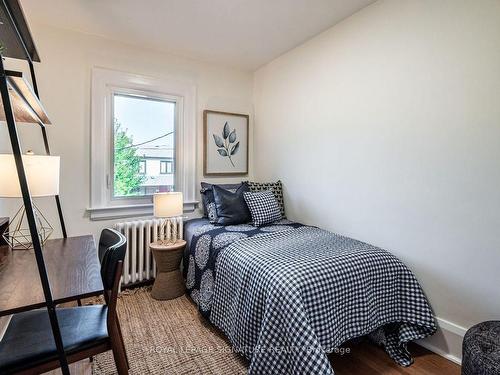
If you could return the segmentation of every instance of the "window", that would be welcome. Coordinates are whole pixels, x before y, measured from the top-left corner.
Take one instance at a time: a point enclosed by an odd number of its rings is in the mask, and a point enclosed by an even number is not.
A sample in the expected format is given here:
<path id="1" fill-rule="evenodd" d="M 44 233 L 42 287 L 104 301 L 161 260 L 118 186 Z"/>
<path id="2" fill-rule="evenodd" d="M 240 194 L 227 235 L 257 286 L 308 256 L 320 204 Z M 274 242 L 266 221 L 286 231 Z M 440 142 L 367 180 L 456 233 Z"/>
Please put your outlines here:
<path id="1" fill-rule="evenodd" d="M 114 141 L 113 160 L 113 199 L 135 196 L 150 196 L 156 192 L 166 192 L 175 190 L 175 176 L 171 174 L 166 177 L 167 165 L 164 173 L 162 170 L 164 162 L 159 159 L 166 158 L 173 160 L 175 152 L 176 105 L 177 99 L 173 97 L 169 100 L 156 97 L 152 94 L 139 96 L 117 92 L 113 93 L 113 137 Z M 171 170 L 172 161 L 169 161 Z"/>
<path id="2" fill-rule="evenodd" d="M 146 174 L 146 160 L 143 160 L 139 161 L 139 174 L 144 175 Z M 116 164 L 117 164 L 116 159 L 117 154 L 116 145 L 116 140 L 115 143 L 115 180 L 117 179 Z M 115 195 L 116 193 L 116 182 L 115 184 Z"/>
<path id="3" fill-rule="evenodd" d="M 196 113 L 195 106 L 196 90 L 192 84 L 175 80 L 160 79 L 98 68 L 94 68 L 92 72 L 91 159 L 91 189 L 90 206 L 87 210 L 92 220 L 100 220 L 123 217 L 144 216 L 152 214 L 152 196 L 154 192 L 173 191 L 183 192 L 185 211 L 193 211 L 196 206 L 195 196 L 196 162 Z"/>
<path id="4" fill-rule="evenodd" d="M 173 172 L 173 161 L 160 160 L 160 174 L 172 174 Z"/>

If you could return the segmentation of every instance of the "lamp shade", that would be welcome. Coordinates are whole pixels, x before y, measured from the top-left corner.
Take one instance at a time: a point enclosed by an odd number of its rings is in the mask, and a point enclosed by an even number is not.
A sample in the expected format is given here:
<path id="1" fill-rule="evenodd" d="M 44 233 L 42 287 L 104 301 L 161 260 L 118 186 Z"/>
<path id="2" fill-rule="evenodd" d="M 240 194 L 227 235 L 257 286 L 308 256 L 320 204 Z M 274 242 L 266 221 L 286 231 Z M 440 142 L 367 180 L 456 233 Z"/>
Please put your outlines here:
<path id="1" fill-rule="evenodd" d="M 181 216 L 183 213 L 183 196 L 181 192 L 168 192 L 164 193 L 155 193 L 153 197 L 154 215 L 156 217 L 163 218 Z"/>
<path id="2" fill-rule="evenodd" d="M 22 158 L 31 195 L 33 197 L 53 196 L 59 194 L 59 186 L 60 156 L 23 155 Z M 2 176 L 0 179 L 0 197 L 9 197 L 18 198 L 22 197 L 17 171 L 13 154 L 0 154 L 0 169 Z"/>

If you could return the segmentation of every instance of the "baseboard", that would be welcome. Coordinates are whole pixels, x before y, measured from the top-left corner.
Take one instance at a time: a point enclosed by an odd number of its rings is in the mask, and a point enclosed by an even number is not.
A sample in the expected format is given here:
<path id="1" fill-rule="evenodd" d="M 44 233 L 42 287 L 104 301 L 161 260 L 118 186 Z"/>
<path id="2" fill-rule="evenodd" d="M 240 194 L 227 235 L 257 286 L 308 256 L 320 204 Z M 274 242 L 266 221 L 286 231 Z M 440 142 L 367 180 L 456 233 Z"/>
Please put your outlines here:
<path id="1" fill-rule="evenodd" d="M 448 353 L 437 347 L 427 342 L 424 341 L 426 340 L 422 340 L 418 342 L 418 346 L 419 345 L 427 349 L 432 352 L 441 356 L 452 362 L 457 363 L 455 364 L 461 365 L 461 358 L 458 357 L 452 354 Z"/>
<path id="2" fill-rule="evenodd" d="M 466 332 L 467 332 L 467 328 L 465 328 L 454 323 L 438 317 L 436 319 L 438 326 L 442 329 L 446 330 L 462 337 L 463 338 L 464 337 Z"/>
<path id="3" fill-rule="evenodd" d="M 438 326 L 438 330 L 435 335 L 425 339 L 417 341 L 418 344 L 431 351 L 457 364 L 461 365 L 462 345 L 463 338 L 467 330 L 467 329 L 454 323 L 441 318 L 435 318 Z"/>

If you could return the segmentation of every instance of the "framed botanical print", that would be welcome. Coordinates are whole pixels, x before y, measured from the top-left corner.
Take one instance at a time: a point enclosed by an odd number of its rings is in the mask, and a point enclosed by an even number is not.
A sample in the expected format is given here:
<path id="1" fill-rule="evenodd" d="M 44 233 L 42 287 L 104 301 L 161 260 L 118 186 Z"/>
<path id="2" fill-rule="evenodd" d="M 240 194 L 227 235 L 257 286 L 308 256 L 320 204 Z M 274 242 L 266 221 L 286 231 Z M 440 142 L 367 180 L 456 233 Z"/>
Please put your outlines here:
<path id="1" fill-rule="evenodd" d="M 249 115 L 206 110 L 204 112 L 204 176 L 243 176 L 248 174 L 248 149 Z"/>

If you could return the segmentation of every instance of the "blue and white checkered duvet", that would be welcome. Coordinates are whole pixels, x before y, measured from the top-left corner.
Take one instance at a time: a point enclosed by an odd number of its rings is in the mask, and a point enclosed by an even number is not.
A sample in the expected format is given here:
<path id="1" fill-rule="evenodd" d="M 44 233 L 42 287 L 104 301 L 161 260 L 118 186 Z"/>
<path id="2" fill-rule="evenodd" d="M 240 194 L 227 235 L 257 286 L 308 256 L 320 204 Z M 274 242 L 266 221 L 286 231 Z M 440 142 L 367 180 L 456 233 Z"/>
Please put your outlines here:
<path id="1" fill-rule="evenodd" d="M 215 264 L 215 278 L 211 295 L 210 321 L 225 333 L 234 347 L 250 360 L 249 374 L 334 374 L 327 355 L 351 338 L 371 334 L 383 343 L 389 355 L 398 363 L 406 366 L 413 362 L 406 348 L 406 342 L 432 335 L 436 329 L 432 312 L 426 298 L 413 274 L 405 265 L 389 252 L 355 240 L 312 227 L 298 227 L 287 230 L 239 239 L 218 253 Z"/>

